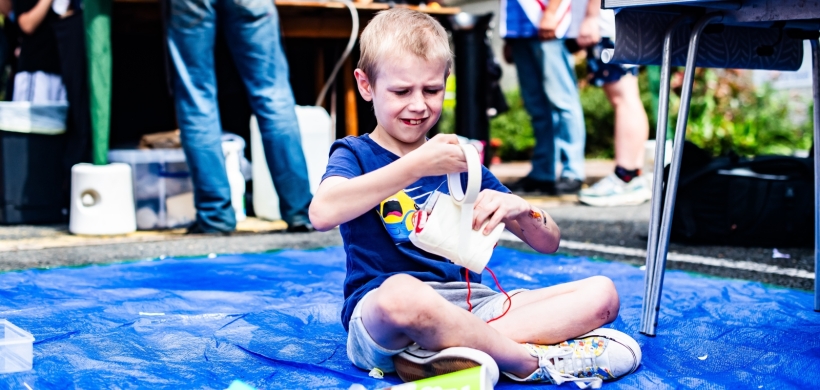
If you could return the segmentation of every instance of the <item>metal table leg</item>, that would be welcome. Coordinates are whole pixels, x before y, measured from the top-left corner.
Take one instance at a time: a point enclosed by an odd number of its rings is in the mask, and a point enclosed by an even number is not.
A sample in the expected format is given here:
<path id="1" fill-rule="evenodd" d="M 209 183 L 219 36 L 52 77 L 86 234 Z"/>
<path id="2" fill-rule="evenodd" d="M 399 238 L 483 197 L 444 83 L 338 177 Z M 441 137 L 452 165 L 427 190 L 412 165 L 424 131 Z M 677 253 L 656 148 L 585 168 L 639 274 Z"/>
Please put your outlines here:
<path id="1" fill-rule="evenodd" d="M 660 230 L 661 195 L 663 190 L 663 173 L 664 167 L 670 85 L 671 51 L 671 38 L 674 30 L 690 17 L 687 16 L 681 16 L 673 21 L 667 30 L 664 37 L 662 64 L 661 68 L 658 112 L 656 132 L 655 155 L 653 177 L 653 187 L 651 201 L 650 225 L 648 237 L 648 244 L 645 275 L 645 288 L 641 322 L 641 332 L 648 335 L 654 335 L 655 324 L 651 319 L 651 308 L 647 304 L 647 298 L 654 283 L 654 272 L 658 238 Z"/>
<path id="2" fill-rule="evenodd" d="M 814 310 L 820 312 L 820 201 L 820 170 L 820 153 L 818 153 L 818 142 L 820 139 L 820 49 L 818 49 L 818 39 L 811 39 L 813 74 L 812 72 L 813 84 L 813 95 L 814 101 L 813 120 L 814 136 L 813 141 L 815 194 L 815 223 L 814 227 L 815 247 L 815 280 L 814 285 L 815 289 Z"/>
<path id="3" fill-rule="evenodd" d="M 641 327 L 641 332 L 648 335 L 655 335 L 664 273 L 670 235 L 675 199 L 679 178 L 679 174 L 692 91 L 695 68 L 700 37 L 703 30 L 710 23 L 722 20 L 722 14 L 709 14 L 700 18 L 693 28 L 690 39 L 682 89 L 681 102 L 676 128 L 673 153 L 662 216 L 660 223 L 660 234 L 652 236 L 653 230 L 658 228 L 651 225 L 650 238 L 650 247 L 654 237 L 657 241 L 657 250 L 648 252 L 647 265 L 647 284 L 643 307 L 644 311 Z M 653 199 L 653 214 L 658 215 L 654 207 L 660 200 Z M 653 183 L 656 191 L 659 183 Z M 652 195 L 661 194 L 659 190 Z M 659 177 L 656 170 L 655 179 Z M 666 145 L 657 145 L 656 147 L 663 147 Z M 666 50 L 663 56 L 666 60 Z M 649 258 L 654 255 L 654 259 Z"/>

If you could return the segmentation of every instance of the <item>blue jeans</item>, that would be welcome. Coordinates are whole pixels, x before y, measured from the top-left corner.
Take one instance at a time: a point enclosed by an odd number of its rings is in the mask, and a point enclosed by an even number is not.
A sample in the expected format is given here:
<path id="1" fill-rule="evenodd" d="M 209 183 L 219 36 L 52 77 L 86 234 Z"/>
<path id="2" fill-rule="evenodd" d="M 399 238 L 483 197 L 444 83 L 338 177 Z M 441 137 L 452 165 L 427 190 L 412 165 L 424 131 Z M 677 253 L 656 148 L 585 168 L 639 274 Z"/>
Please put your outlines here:
<path id="1" fill-rule="evenodd" d="M 585 179 L 584 166 L 585 126 L 576 82 L 573 58 L 564 45 L 563 40 L 541 41 L 537 39 L 509 39 L 518 76 L 522 98 L 526 109 L 530 116 L 536 142 L 533 152 L 532 169 L 527 177 L 542 181 L 556 181 L 556 167 L 560 161 L 564 170 L 557 176 L 581 180 Z"/>
<path id="2" fill-rule="evenodd" d="M 174 76 L 176 110 L 182 143 L 191 172 L 195 191 L 194 195 L 197 212 L 197 221 L 205 231 L 232 231 L 236 224 L 220 139 L 221 129 L 217 101 L 214 52 L 217 15 L 236 66 L 248 91 L 250 104 L 257 117 L 267 161 L 280 201 L 281 216 L 289 225 L 309 223 L 308 208 L 311 198 L 306 164 L 301 145 L 301 138 L 294 107 L 295 103 L 289 82 L 288 67 L 280 42 L 278 14 L 271 0 L 171 0 L 171 15 L 168 30 L 169 51 L 176 69 Z"/>

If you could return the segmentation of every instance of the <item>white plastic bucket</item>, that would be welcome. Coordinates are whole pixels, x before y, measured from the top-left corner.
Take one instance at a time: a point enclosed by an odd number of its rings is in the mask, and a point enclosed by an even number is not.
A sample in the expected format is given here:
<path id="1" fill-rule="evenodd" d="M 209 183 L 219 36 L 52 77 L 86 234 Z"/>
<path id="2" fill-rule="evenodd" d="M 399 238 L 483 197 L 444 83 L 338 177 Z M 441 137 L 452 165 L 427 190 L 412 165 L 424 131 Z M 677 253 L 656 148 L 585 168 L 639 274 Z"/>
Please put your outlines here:
<path id="1" fill-rule="evenodd" d="M 299 124 L 303 151 L 306 160 L 311 192 L 315 193 L 318 188 L 327 165 L 330 146 L 334 137 L 330 117 L 323 107 L 307 106 L 296 106 L 296 113 Z M 255 116 L 251 118 L 251 149 L 253 177 L 253 201 L 254 211 L 257 217 L 268 220 L 280 220 L 279 200 L 272 181 L 265 157 L 261 136 Z"/>

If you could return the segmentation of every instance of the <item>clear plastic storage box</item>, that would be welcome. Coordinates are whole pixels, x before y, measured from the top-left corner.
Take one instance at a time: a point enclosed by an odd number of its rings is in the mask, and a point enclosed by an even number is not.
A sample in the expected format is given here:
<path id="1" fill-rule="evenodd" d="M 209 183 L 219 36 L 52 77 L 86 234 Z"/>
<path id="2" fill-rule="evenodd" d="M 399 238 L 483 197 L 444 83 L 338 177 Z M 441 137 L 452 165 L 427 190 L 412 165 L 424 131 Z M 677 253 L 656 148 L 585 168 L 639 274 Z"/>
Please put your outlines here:
<path id="1" fill-rule="evenodd" d="M 34 337 L 29 333 L 23 330 L 4 319 L 0 319 L 0 374 L 31 370 L 32 369 Z"/>
<path id="2" fill-rule="evenodd" d="M 132 169 L 134 188 L 137 227 L 141 230 L 160 229 L 183 227 L 192 223 L 195 219 L 196 212 L 193 199 L 193 187 L 183 149 L 151 149 L 149 150 L 111 150 L 108 155 L 109 161 L 129 164 Z"/>

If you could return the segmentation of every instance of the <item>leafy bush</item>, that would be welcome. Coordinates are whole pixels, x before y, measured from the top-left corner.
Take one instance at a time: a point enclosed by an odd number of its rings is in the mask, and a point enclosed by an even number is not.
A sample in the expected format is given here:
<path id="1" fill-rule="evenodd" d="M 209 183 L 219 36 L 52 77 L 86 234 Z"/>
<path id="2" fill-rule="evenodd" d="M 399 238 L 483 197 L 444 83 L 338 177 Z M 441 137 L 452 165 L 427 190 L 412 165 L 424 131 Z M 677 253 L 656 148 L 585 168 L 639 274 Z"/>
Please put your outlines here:
<path id="1" fill-rule="evenodd" d="M 535 144 L 535 140 L 530 117 L 524 107 L 518 89 L 505 93 L 506 99 L 510 110 L 491 119 L 490 124 L 490 138 L 499 140 L 501 143 L 495 153 L 498 156 L 503 160 L 525 160 L 530 158 L 531 152 Z"/>
<path id="2" fill-rule="evenodd" d="M 687 129 L 687 139 L 716 155 L 732 153 L 749 156 L 767 154 L 792 154 L 797 150 L 809 150 L 812 140 L 811 99 L 786 91 L 777 91 L 768 87 L 756 88 L 748 71 L 712 69 L 697 69 Z M 585 80 L 586 70 L 584 61 L 579 61 L 576 71 L 579 79 L 579 90 L 586 128 L 586 156 L 596 158 L 613 158 L 614 112 L 602 89 L 588 84 Z M 506 160 L 528 160 L 535 143 L 530 118 L 525 110 L 518 89 L 504 93 L 511 110 L 490 120 L 490 137 L 502 142 L 495 154 Z M 655 137 L 656 113 L 651 102 L 654 96 L 650 89 L 646 69 L 639 74 L 641 97 L 650 120 L 650 137 Z M 680 101 L 680 87 L 683 70 L 675 70 L 671 82 L 669 130 L 674 130 Z M 438 130 L 445 133 L 454 131 L 454 114 L 451 106 L 443 110 Z"/>
<path id="3" fill-rule="evenodd" d="M 686 138 L 717 156 L 732 153 L 747 156 L 770 154 L 792 154 L 797 150 L 809 150 L 812 140 L 812 122 L 807 113 L 813 109 L 809 98 L 787 91 L 775 91 L 767 85 L 760 88 L 755 88 L 749 71 L 705 69 L 696 70 Z M 673 75 L 672 85 L 676 92 L 670 96 L 670 116 L 676 124 L 680 98 L 680 86 L 683 75 L 679 70 Z"/>

